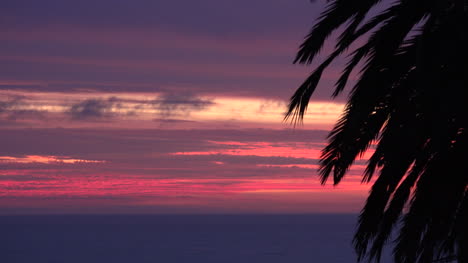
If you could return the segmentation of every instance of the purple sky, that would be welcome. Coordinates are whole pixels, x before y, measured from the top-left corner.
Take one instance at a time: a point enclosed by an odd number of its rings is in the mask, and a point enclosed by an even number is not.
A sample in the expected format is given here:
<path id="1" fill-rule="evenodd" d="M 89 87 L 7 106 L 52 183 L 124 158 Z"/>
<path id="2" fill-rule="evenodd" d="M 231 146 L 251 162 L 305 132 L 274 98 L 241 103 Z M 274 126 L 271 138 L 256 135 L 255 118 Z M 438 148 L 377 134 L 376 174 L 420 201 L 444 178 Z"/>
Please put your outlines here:
<path id="1" fill-rule="evenodd" d="M 0 78 L 0 214 L 23 213 L 255 213 L 358 212 L 369 187 L 358 183 L 364 162 L 360 160 L 343 184 L 336 188 L 320 186 L 316 177 L 317 159 L 327 133 L 341 113 L 345 95 L 332 102 L 329 98 L 334 81 L 341 70 L 335 64 L 326 73 L 305 120 L 305 125 L 296 129 L 282 120 L 288 99 L 312 68 L 292 64 L 295 52 L 323 6 L 323 1 L 312 2 L 305 0 L 261 0 L 139 1 L 108 0 L 102 1 L 6 0 L 1 8 Z M 323 52 L 331 50 L 328 43 Z"/>

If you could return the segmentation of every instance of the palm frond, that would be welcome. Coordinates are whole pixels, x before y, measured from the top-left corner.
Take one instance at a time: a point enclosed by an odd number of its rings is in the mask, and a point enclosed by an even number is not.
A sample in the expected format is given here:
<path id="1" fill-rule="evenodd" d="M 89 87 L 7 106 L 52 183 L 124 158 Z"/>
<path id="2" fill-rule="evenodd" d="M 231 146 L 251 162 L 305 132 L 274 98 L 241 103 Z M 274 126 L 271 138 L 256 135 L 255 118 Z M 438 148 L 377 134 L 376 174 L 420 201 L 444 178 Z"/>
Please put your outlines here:
<path id="1" fill-rule="evenodd" d="M 379 2 L 374 0 L 346 1 L 328 1 L 329 5 L 302 45 L 294 62 L 309 64 L 320 51 L 326 40 L 337 28 L 348 23 L 343 33 L 339 37 L 334 51 L 319 65 L 299 88 L 291 99 L 286 118 L 293 118 L 296 122 L 302 120 L 311 97 L 325 69 L 356 42 L 369 34 L 369 38 L 352 52 L 342 73 L 335 85 L 334 97 L 343 91 L 353 71 L 362 64 L 358 80 L 352 89 L 344 113 L 328 136 L 328 144 L 322 151 L 319 172 L 322 185 L 333 174 L 334 185 L 340 182 L 355 160 L 374 143 L 378 144 L 363 175 L 363 182 L 371 182 L 377 170 L 378 174 L 360 217 L 354 243 L 359 260 L 379 261 L 385 244 L 390 240 L 393 230 L 398 229 L 398 237 L 395 241 L 394 254 L 395 262 L 427 262 L 453 258 L 468 261 L 468 210 L 467 206 L 468 184 L 468 172 L 464 164 L 468 158 L 468 110 L 466 90 L 468 86 L 468 41 L 466 35 L 468 31 L 468 0 L 442 1 L 416 1 L 402 0 L 396 1 L 387 9 L 363 23 L 371 8 Z"/>
<path id="2" fill-rule="evenodd" d="M 318 21 L 301 46 L 295 58 L 294 63 L 310 64 L 321 49 L 326 40 L 331 34 L 334 31 L 340 26 L 350 19 L 356 16 L 356 13 L 363 9 L 369 9 L 381 0 L 364 0 L 358 1 L 336 0 L 330 1 L 326 9 L 319 18 Z"/>

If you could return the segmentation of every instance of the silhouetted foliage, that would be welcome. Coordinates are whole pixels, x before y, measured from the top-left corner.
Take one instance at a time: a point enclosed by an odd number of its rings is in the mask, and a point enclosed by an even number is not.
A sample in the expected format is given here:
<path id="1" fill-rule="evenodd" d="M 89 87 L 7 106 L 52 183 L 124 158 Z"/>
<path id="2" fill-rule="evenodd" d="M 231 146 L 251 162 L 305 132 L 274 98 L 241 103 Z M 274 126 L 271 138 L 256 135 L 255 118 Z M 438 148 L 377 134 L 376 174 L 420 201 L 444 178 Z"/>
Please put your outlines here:
<path id="1" fill-rule="evenodd" d="M 349 54 L 349 60 L 336 84 L 333 97 L 342 92 L 353 70 L 362 64 L 358 80 L 352 89 L 343 115 L 329 135 L 329 142 L 322 152 L 320 174 L 323 185 L 332 174 L 334 184 L 338 184 L 356 159 L 375 143 L 375 151 L 369 161 L 362 182 L 371 182 L 374 172 L 378 174 L 360 216 L 357 231 L 353 241 L 359 260 L 379 261 L 383 246 L 390 241 L 392 230 L 398 230 L 393 249 L 395 261 L 408 263 L 455 259 L 461 262 L 468 262 L 468 164 L 468 98 L 468 45 L 467 41 L 468 0 L 398 0 L 376 14 L 368 12 L 382 1 L 376 0 L 328 0 L 326 8 L 300 48 L 294 63 L 310 64 L 314 60 L 330 34 L 341 26 L 346 26 L 338 38 L 334 51 L 311 74 L 292 96 L 286 118 L 291 118 L 294 122 L 301 121 L 306 111 L 310 99 L 324 71 L 330 63 L 354 44 L 359 46 Z"/>

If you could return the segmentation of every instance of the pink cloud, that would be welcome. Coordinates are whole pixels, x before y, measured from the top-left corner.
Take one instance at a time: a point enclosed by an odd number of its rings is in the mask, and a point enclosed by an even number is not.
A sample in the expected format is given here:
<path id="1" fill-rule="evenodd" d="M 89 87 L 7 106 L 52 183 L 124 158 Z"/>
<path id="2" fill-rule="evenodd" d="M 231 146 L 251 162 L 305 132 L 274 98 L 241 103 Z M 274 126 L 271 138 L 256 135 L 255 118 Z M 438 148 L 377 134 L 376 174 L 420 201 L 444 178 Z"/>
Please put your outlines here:
<path id="1" fill-rule="evenodd" d="M 137 208 L 144 212 L 160 212 L 169 207 L 182 211 L 229 212 L 333 212 L 358 211 L 370 185 L 361 184 L 359 176 L 364 168 L 362 160 L 350 171 L 350 175 L 337 188 L 331 185 L 321 186 L 316 173 L 317 158 L 324 143 L 317 139 L 324 134 L 311 131 L 296 131 L 248 130 L 244 131 L 222 130 L 174 130 L 170 131 L 156 130 L 90 130 L 53 129 L 55 130 L 2 131 L 0 141 L 3 146 L 1 150 L 16 153 L 9 155 L 0 154 L 4 160 L 0 174 L 0 207 L 4 209 L 14 207 L 20 211 L 33 212 L 35 208 L 42 207 L 43 211 L 82 212 L 92 208 L 97 212 L 130 211 L 128 207 Z M 47 137 L 49 150 L 44 149 L 41 143 Z M 43 154 L 48 151 L 59 152 L 64 154 Z"/>
<path id="2" fill-rule="evenodd" d="M 51 156 L 31 155 L 28 155 L 19 157 L 7 156 L 0 156 L 0 163 L 20 163 L 24 164 L 31 163 L 40 163 L 44 164 L 57 163 L 67 164 L 94 163 L 103 163 L 106 161 L 93 160 L 77 159 L 64 156 Z"/>

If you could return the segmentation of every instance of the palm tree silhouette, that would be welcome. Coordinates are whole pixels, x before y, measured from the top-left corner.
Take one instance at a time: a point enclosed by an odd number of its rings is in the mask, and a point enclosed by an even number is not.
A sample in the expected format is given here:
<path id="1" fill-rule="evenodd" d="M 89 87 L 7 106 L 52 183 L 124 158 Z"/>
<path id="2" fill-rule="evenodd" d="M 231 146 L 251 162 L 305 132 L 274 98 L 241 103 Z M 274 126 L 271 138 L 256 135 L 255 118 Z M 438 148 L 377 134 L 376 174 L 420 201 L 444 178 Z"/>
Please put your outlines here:
<path id="1" fill-rule="evenodd" d="M 468 263 L 468 91 L 468 40 L 468 0 L 398 0 L 373 16 L 376 6 L 381 0 L 329 0 L 326 8 L 298 51 L 294 63 L 309 64 L 314 60 L 330 34 L 341 26 L 346 26 L 339 36 L 334 50 L 311 74 L 292 96 L 286 118 L 296 122 L 301 122 L 312 94 L 317 86 L 323 72 L 338 56 L 343 55 L 352 44 L 359 45 L 349 55 L 349 60 L 336 84 L 333 98 L 342 92 L 353 70 L 363 64 L 357 81 L 350 93 L 344 114 L 330 133 L 328 145 L 322 150 L 320 174 L 323 185 L 332 174 L 334 185 L 339 183 L 356 158 L 364 153 L 372 143 L 376 144 L 375 151 L 369 160 L 362 181 L 371 182 L 374 174 L 378 174 L 360 216 L 356 233 L 353 241 L 359 260 L 380 261 L 383 246 L 389 241 L 394 231 L 396 235 L 393 249 L 395 262 L 425 262 L 455 260 Z M 360 38 L 365 44 L 357 43 Z"/>

